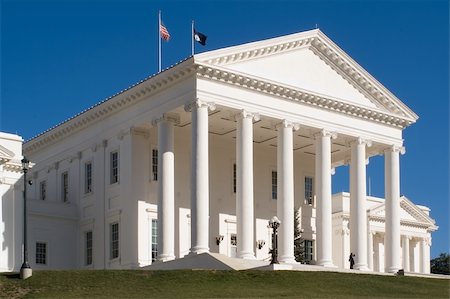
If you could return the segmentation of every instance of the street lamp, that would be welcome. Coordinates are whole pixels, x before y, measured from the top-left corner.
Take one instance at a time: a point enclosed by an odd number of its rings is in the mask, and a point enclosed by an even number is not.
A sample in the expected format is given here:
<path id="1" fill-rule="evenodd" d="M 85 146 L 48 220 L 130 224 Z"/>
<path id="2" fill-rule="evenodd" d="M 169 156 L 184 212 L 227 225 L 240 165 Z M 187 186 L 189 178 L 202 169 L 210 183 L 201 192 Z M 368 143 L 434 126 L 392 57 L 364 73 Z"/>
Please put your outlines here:
<path id="1" fill-rule="evenodd" d="M 269 227 L 273 229 L 272 242 L 272 255 L 271 264 L 278 264 L 277 255 L 277 230 L 279 227 L 281 223 L 281 221 L 275 216 L 270 220 L 269 221 Z"/>
<path id="2" fill-rule="evenodd" d="M 29 167 L 29 165 L 30 161 L 25 157 L 21 160 L 22 164 L 22 168 L 24 176 L 24 187 L 23 196 L 24 202 L 23 229 L 23 263 L 20 270 L 20 278 L 22 279 L 26 279 L 32 276 L 32 270 L 28 262 L 27 239 L 27 213 L 26 204 L 27 178 L 27 174 Z"/>

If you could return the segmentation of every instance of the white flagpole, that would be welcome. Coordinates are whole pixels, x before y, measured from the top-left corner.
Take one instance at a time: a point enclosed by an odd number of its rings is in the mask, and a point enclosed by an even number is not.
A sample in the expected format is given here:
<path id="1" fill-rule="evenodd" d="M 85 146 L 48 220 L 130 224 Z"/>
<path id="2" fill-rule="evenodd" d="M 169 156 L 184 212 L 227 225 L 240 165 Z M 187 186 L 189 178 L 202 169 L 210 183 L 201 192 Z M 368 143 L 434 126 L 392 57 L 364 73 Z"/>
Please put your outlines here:
<path id="1" fill-rule="evenodd" d="M 192 46 L 192 56 L 194 56 L 195 51 L 195 47 L 194 32 L 194 20 L 192 20 L 192 28 L 191 32 Z"/>
<path id="2" fill-rule="evenodd" d="M 161 72 L 161 12 L 159 9 L 158 20 L 158 72 Z"/>

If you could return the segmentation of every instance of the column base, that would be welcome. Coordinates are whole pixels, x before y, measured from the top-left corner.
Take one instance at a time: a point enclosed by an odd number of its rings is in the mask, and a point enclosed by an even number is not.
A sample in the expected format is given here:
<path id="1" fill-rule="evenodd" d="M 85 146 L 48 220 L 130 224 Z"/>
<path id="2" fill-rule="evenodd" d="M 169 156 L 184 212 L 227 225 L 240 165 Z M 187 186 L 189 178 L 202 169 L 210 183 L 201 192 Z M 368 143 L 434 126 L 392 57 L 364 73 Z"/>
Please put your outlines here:
<path id="1" fill-rule="evenodd" d="M 255 260 L 256 258 L 254 254 L 252 253 L 246 252 L 242 252 L 244 253 L 238 253 L 237 256 L 238 258 L 251 260 Z"/>
<path id="2" fill-rule="evenodd" d="M 161 255 L 157 257 L 157 260 L 160 262 L 165 262 L 170 261 L 175 259 L 175 256 L 173 255 Z"/>
<path id="3" fill-rule="evenodd" d="M 195 248 L 191 248 L 189 255 L 196 255 L 204 253 L 209 253 L 209 248 L 201 247 L 193 247 Z"/>
<path id="4" fill-rule="evenodd" d="M 385 268 L 385 272 L 388 273 L 396 273 L 398 272 L 400 268 L 398 267 L 388 267 L 390 268 Z"/>
<path id="5" fill-rule="evenodd" d="M 282 257 L 278 258 L 280 264 L 299 264 L 296 260 L 295 262 L 295 258 L 291 257 Z"/>
<path id="6" fill-rule="evenodd" d="M 363 264 L 355 264 L 353 268 L 354 270 L 367 271 L 371 271 L 368 267 L 367 265 Z"/>
<path id="7" fill-rule="evenodd" d="M 332 268 L 336 268 L 338 267 L 334 265 L 332 261 L 326 260 L 324 261 L 319 261 L 314 265 L 325 267 Z"/>

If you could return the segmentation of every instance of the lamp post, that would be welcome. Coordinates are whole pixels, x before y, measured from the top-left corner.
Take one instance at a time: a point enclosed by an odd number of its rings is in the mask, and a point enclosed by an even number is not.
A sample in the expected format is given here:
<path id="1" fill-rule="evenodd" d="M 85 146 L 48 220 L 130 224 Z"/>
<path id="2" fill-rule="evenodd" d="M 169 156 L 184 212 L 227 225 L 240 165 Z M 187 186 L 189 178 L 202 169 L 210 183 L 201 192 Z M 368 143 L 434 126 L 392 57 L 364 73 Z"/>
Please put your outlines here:
<path id="1" fill-rule="evenodd" d="M 269 227 L 273 229 L 272 242 L 272 253 L 271 264 L 278 264 L 277 255 L 277 230 L 279 227 L 281 223 L 281 221 L 275 216 L 270 220 L 269 221 Z"/>
<path id="2" fill-rule="evenodd" d="M 25 157 L 21 160 L 22 164 L 22 168 L 24 176 L 24 186 L 23 197 L 24 201 L 23 228 L 23 263 L 20 270 L 20 278 L 22 279 L 26 279 L 32 276 L 32 270 L 28 262 L 27 238 L 27 208 L 26 201 L 27 203 L 26 197 L 27 197 L 26 193 L 27 189 L 27 174 L 29 167 L 29 160 Z"/>

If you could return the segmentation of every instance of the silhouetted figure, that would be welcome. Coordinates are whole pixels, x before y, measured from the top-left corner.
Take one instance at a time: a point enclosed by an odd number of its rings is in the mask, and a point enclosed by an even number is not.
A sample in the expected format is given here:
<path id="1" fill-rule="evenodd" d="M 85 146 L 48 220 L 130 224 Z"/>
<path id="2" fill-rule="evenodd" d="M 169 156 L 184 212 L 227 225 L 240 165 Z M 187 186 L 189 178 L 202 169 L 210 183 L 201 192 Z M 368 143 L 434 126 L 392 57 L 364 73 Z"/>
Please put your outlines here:
<path id="1" fill-rule="evenodd" d="M 350 264 L 350 269 L 353 269 L 354 267 L 355 262 L 354 260 L 355 254 L 351 253 L 350 254 L 349 260 Z"/>

